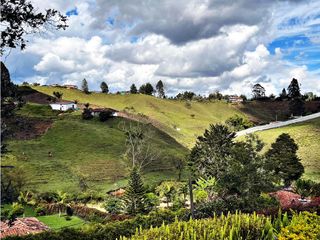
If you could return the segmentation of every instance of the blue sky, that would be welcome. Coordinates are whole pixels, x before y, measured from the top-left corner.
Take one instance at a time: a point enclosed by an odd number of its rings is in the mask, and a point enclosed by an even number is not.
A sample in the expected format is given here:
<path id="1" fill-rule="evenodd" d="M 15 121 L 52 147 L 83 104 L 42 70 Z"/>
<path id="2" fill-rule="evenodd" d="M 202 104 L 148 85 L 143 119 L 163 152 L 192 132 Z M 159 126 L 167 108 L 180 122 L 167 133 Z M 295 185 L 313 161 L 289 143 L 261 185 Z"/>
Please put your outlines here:
<path id="1" fill-rule="evenodd" d="M 278 94 L 283 87 L 287 87 L 293 77 L 299 80 L 304 92 L 313 91 L 320 95 L 320 0 L 292 1 L 280 1 L 228 0 L 224 1 L 188 0 L 164 1 L 114 0 L 81 0 L 67 1 L 31 0 L 39 11 L 49 8 L 54 8 L 67 15 L 69 28 L 64 31 L 49 31 L 41 34 L 29 35 L 29 42 L 25 51 L 12 50 L 5 60 L 14 81 L 18 83 L 23 81 L 36 82 L 43 84 L 80 84 L 83 78 L 88 79 L 91 90 L 99 90 L 101 81 L 107 82 L 111 91 L 126 90 L 133 83 L 139 86 L 148 81 L 154 84 L 160 79 L 164 82 L 168 94 L 173 95 L 181 91 L 190 90 L 204 95 L 217 90 L 227 93 L 250 95 L 252 85 L 264 79 L 262 83 L 267 90 L 267 94 Z"/>

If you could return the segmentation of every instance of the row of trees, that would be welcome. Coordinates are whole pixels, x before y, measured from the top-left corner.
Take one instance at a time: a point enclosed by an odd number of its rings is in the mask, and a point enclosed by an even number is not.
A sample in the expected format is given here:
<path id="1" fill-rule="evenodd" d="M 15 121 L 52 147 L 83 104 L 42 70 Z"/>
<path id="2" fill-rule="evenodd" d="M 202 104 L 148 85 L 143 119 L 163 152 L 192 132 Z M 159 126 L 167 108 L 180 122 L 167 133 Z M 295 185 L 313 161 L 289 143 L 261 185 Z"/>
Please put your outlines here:
<path id="1" fill-rule="evenodd" d="M 133 94 L 142 93 L 140 94 L 152 95 L 156 93 L 159 98 L 165 98 L 164 84 L 163 83 L 161 80 L 159 80 L 156 85 L 156 89 L 155 90 L 151 83 L 149 83 L 149 82 L 140 86 L 139 91 L 134 83 L 130 87 L 130 93 Z M 81 88 L 84 93 L 88 94 L 90 93 L 87 80 L 83 78 Z M 109 88 L 106 82 L 102 81 L 100 85 L 101 91 L 103 93 L 109 94 Z"/>

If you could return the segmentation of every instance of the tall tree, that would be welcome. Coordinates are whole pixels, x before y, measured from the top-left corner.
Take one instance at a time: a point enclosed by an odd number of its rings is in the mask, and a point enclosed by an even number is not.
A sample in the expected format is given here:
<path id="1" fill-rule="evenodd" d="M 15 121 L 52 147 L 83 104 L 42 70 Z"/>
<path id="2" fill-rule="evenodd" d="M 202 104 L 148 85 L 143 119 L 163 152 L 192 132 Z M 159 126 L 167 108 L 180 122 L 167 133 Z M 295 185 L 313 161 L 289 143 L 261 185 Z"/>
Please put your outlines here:
<path id="1" fill-rule="evenodd" d="M 162 81 L 160 79 L 156 85 L 156 88 L 158 93 L 158 97 L 163 98 L 165 97 L 164 86 Z"/>
<path id="2" fill-rule="evenodd" d="M 267 160 L 267 164 L 268 168 L 273 174 L 276 179 L 283 181 L 286 186 L 290 185 L 292 181 L 299 179 L 302 175 L 304 171 L 304 167 L 301 163 L 301 161 L 297 155 L 298 146 L 288 133 L 283 133 L 278 137 L 274 143 L 272 143 L 271 147 L 266 154 Z"/>
<path id="3" fill-rule="evenodd" d="M 82 81 L 82 91 L 87 94 L 89 93 L 89 90 L 87 80 L 84 78 Z"/>
<path id="4" fill-rule="evenodd" d="M 130 93 L 133 94 L 137 94 L 138 92 L 137 88 L 135 84 L 132 84 L 130 88 Z"/>
<path id="5" fill-rule="evenodd" d="M 100 86 L 102 93 L 109 93 L 109 89 L 107 84 L 103 81 L 100 85 Z"/>
<path id="6" fill-rule="evenodd" d="M 198 177 L 202 176 L 206 178 L 214 177 L 217 181 L 219 194 L 222 198 L 229 196 L 240 196 L 244 199 L 259 197 L 261 192 L 271 190 L 272 184 L 269 174 L 267 172 L 264 164 L 265 162 L 260 153 L 263 147 L 263 143 L 258 138 L 250 135 L 245 142 L 238 142 L 234 141 L 235 133 L 230 131 L 227 127 L 219 124 L 215 125 L 210 125 L 210 129 L 206 130 L 203 136 L 199 137 L 191 152 L 190 159 L 190 165 Z"/>
<path id="7" fill-rule="evenodd" d="M 260 84 L 255 84 L 252 89 L 253 98 L 255 99 L 259 99 L 265 97 L 265 88 Z"/>
<path id="8" fill-rule="evenodd" d="M 294 98 L 298 98 L 301 97 L 300 89 L 299 84 L 297 79 L 293 78 L 289 86 L 288 87 L 288 97 L 292 99 Z"/>
<path id="9" fill-rule="evenodd" d="M 144 185 L 139 171 L 135 166 L 130 173 L 130 177 L 128 181 L 128 186 L 127 186 L 124 199 L 126 203 L 128 213 L 135 215 L 135 214 L 144 212 L 145 208 L 145 190 Z"/>
<path id="10" fill-rule="evenodd" d="M 31 2 L 24 0 L 1 0 L 1 23 L 2 29 L 0 51 L 3 55 L 5 48 L 13 48 L 20 47 L 21 50 L 25 49 L 27 40 L 26 39 L 26 35 L 29 33 L 34 33 L 39 32 L 43 29 L 47 29 L 51 27 L 55 27 L 57 29 L 66 29 L 67 25 L 67 17 L 63 15 L 58 11 L 54 9 L 47 9 L 45 13 L 37 12 L 37 9 L 34 8 Z"/>
<path id="11" fill-rule="evenodd" d="M 289 110 L 292 115 L 296 116 L 300 116 L 304 114 L 305 110 L 305 103 L 301 97 L 297 98 L 294 98 L 290 100 L 289 105 Z"/>

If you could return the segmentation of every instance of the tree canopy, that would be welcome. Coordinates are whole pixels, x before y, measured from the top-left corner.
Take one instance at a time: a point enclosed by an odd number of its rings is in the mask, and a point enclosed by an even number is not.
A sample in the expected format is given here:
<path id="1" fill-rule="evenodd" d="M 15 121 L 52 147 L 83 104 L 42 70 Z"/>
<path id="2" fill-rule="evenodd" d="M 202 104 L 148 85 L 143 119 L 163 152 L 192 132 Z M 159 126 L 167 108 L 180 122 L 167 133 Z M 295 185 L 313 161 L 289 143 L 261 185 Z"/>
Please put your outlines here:
<path id="1" fill-rule="evenodd" d="M 1 40 L 0 51 L 2 55 L 6 47 L 7 48 L 13 48 L 20 47 L 21 50 L 25 49 L 27 41 L 25 36 L 29 33 L 34 33 L 39 32 L 44 29 L 47 29 L 51 27 L 58 29 L 66 29 L 67 25 L 67 17 L 63 15 L 58 11 L 54 9 L 47 9 L 44 13 L 38 12 L 34 7 L 31 2 L 24 0 L 1 0 L 1 18 L 1 24 L 3 27 L 1 35 Z"/>
<path id="2" fill-rule="evenodd" d="M 100 86 L 102 93 L 108 93 L 109 91 L 108 85 L 103 81 L 100 85 Z"/>
<path id="3" fill-rule="evenodd" d="M 165 97 L 164 86 L 163 82 L 162 82 L 160 79 L 156 85 L 156 88 L 158 93 L 158 97 L 163 98 Z"/>
<path id="4" fill-rule="evenodd" d="M 297 155 L 298 146 L 288 133 L 282 133 L 271 146 L 270 150 L 266 154 L 268 160 L 267 162 L 268 168 L 273 174 L 276 179 L 281 180 L 285 183 L 285 185 L 289 186 L 293 180 L 299 179 L 302 175 L 304 171 L 304 167 L 301 163 L 301 161 Z"/>
<path id="5" fill-rule="evenodd" d="M 130 88 L 130 93 L 133 94 L 137 94 L 138 92 L 137 88 L 135 84 L 132 84 Z"/>
<path id="6" fill-rule="evenodd" d="M 258 83 L 259 84 L 255 84 L 252 89 L 253 98 L 256 99 L 264 98 L 265 96 L 265 89 L 262 85 Z"/>
<path id="7" fill-rule="evenodd" d="M 299 84 L 297 79 L 293 78 L 289 86 L 288 87 L 288 97 L 291 98 L 297 98 L 301 97 L 300 89 Z"/>
<path id="8" fill-rule="evenodd" d="M 89 93 L 89 90 L 87 80 L 84 78 L 82 81 L 82 91 L 87 94 Z"/>

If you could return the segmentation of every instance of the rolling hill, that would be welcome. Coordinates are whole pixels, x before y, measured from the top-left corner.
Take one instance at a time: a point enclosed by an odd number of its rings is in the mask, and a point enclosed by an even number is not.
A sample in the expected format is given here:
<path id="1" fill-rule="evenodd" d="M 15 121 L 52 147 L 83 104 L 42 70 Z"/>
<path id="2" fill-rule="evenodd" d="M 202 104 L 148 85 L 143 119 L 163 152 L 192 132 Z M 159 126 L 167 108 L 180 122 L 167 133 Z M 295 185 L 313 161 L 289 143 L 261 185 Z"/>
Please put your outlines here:
<path id="1" fill-rule="evenodd" d="M 77 100 L 82 103 L 88 103 L 99 106 L 113 108 L 121 111 L 124 110 L 134 114 L 147 116 L 154 126 L 162 130 L 174 138 L 183 145 L 190 148 L 195 143 L 196 137 L 202 134 L 209 124 L 223 122 L 230 117 L 236 114 L 246 117 L 246 114 L 239 110 L 236 105 L 229 104 L 223 101 L 207 102 L 197 102 L 193 101 L 188 103 L 185 101 L 179 101 L 155 98 L 155 97 L 139 94 L 122 95 L 97 93 L 85 94 L 82 91 L 63 88 L 42 86 L 32 87 L 38 91 L 52 96 L 53 91 L 58 91 L 63 93 L 63 99 L 70 100 Z"/>
<path id="2" fill-rule="evenodd" d="M 136 122 L 120 118 L 115 118 L 102 123 L 98 119 L 86 120 L 82 120 L 79 111 L 71 114 L 58 115 L 51 111 L 49 106 L 33 104 L 28 104 L 18 111 L 18 116 L 23 117 L 27 117 L 32 120 L 31 124 L 40 124 L 35 120 L 44 119 L 51 125 L 41 136 L 32 136 L 25 130 L 25 136 L 18 135 L 21 140 L 13 139 L 7 144 L 11 152 L 2 161 L 3 165 L 9 164 L 22 168 L 26 175 L 28 189 L 40 191 L 59 190 L 71 192 L 79 191 L 79 177 L 84 175 L 87 180 L 88 184 L 91 189 L 106 191 L 117 188 L 124 185 L 127 174 L 129 163 L 124 159 L 125 147 L 125 134 L 122 127 L 123 121 L 127 124 L 136 124 Z M 150 123 L 144 126 L 149 132 L 151 139 L 152 148 L 161 153 L 163 153 L 158 161 L 150 165 L 143 173 L 149 185 L 162 179 L 177 179 L 177 173 L 174 166 L 174 159 L 178 157 L 184 157 L 188 150 L 177 142 L 167 134 L 155 128 Z M 53 156 L 48 156 L 50 151 Z"/>

